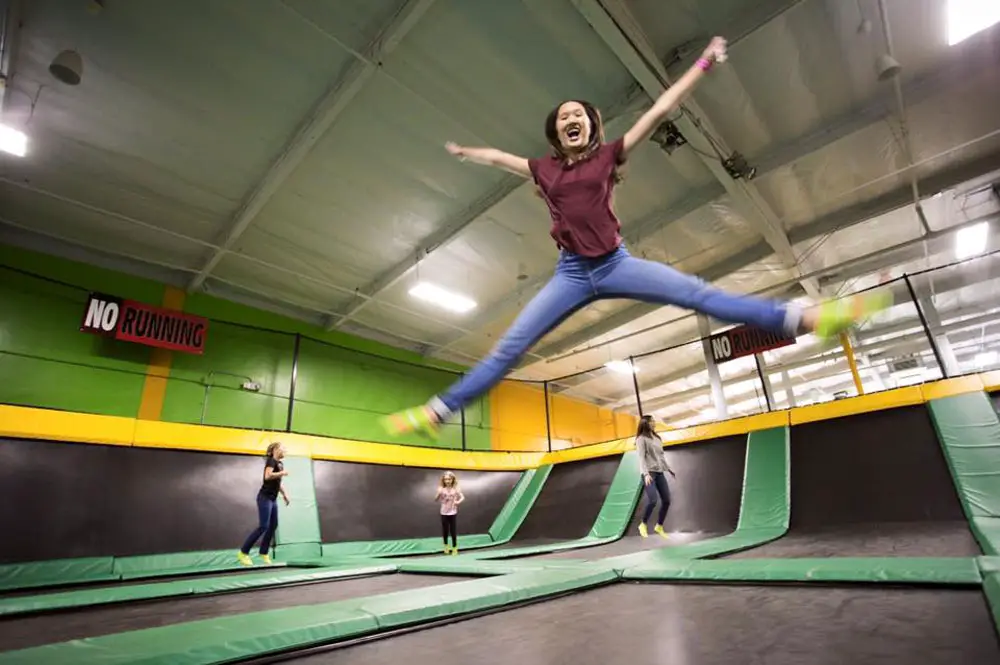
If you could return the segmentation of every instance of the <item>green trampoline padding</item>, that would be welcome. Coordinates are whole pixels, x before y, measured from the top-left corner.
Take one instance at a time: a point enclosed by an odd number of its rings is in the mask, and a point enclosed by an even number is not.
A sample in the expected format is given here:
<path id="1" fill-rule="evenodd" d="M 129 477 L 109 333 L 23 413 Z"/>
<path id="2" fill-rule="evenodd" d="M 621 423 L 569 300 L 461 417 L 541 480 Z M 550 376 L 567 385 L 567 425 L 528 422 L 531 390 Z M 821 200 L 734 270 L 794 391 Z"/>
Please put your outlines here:
<path id="1" fill-rule="evenodd" d="M 627 528 L 641 489 L 638 462 L 634 451 L 628 451 L 623 456 L 598 515 L 588 535 L 579 539 L 549 544 L 475 553 L 464 556 L 482 560 L 542 554 L 571 549 L 586 548 L 612 542 L 621 538 Z"/>
<path id="2" fill-rule="evenodd" d="M 195 574 L 206 572 L 220 572 L 241 569 L 241 565 L 236 558 L 236 549 L 228 550 L 193 552 L 184 552 L 165 554 L 137 556 L 116 558 L 114 562 L 115 571 L 121 579 L 125 580 L 177 575 Z M 283 567 L 288 564 L 278 562 L 265 566 L 259 562 L 256 564 L 263 568 L 276 568 Z"/>
<path id="3" fill-rule="evenodd" d="M 458 545 L 460 550 L 471 550 L 487 548 L 508 542 L 519 527 L 537 498 L 551 470 L 551 464 L 541 468 L 524 471 L 487 533 L 483 534 L 459 535 Z M 345 557 L 394 557 L 441 553 L 443 545 L 439 536 L 415 539 L 346 542 L 323 544 L 321 550 L 322 561 L 340 560 Z M 315 564 L 315 560 L 297 559 L 296 564 Z"/>
<path id="4" fill-rule="evenodd" d="M 983 581 L 975 558 L 939 558 L 867 557 L 822 559 L 816 558 L 710 560 L 662 560 L 654 564 L 625 569 L 623 577 L 628 580 L 660 580 L 756 582 L 844 582 L 950 584 L 978 584 Z"/>
<path id="5" fill-rule="evenodd" d="M 373 541 L 362 541 L 326 544 L 322 546 L 322 556 L 324 560 L 335 559 L 341 559 L 347 557 L 389 557 L 441 553 L 443 546 L 442 540 L 439 536 L 416 539 Z M 459 549 L 472 549 L 488 547 L 494 544 L 488 534 L 463 535 L 459 535 Z"/>
<path id="6" fill-rule="evenodd" d="M 788 530 L 790 515 L 790 484 L 789 431 L 786 427 L 751 432 L 748 438 L 741 506 L 736 530 L 731 534 L 694 543 L 664 547 L 605 560 L 623 567 L 656 566 L 660 561 L 676 559 L 699 559 L 752 548 L 782 537 Z"/>
<path id="7" fill-rule="evenodd" d="M 319 519 L 313 474 L 313 463 L 311 458 L 289 456 L 284 459 L 284 465 L 289 474 L 283 481 L 283 486 L 291 499 L 287 507 L 279 498 L 279 524 L 277 532 L 277 550 L 282 550 L 283 546 L 302 544 L 317 544 L 321 542 Z"/>
<path id="8" fill-rule="evenodd" d="M 401 626 L 474 612 L 613 582 L 618 575 L 608 568 L 589 571 L 553 569 L 523 572 L 497 578 L 449 583 L 439 586 L 310 606 L 250 613 L 79 640 L 9 652 L 0 654 L 0 665 L 31 664 L 66 665 L 84 662 L 93 665 L 141 664 L 146 665 L 207 665 L 229 662 L 288 649 L 299 648 Z"/>
<path id="9" fill-rule="evenodd" d="M 1000 573 L 995 572 L 991 572 L 984 575 L 983 588 L 987 601 L 990 607 L 994 623 L 1000 629 Z"/>
<path id="10" fill-rule="evenodd" d="M 513 559 L 509 560 L 486 560 L 457 557 L 442 557 L 400 562 L 397 567 L 400 572 L 413 573 L 446 574 L 477 576 L 506 575 L 522 572 L 547 569 L 604 570 L 612 568 L 599 562 L 591 562 L 580 560 L 550 560 L 546 561 Z"/>
<path id="11" fill-rule="evenodd" d="M 114 568 L 114 559 L 110 557 L 95 557 L 0 565 L 0 590 L 5 591 L 78 583 L 93 583 L 120 579 Z"/>
<path id="12" fill-rule="evenodd" d="M 963 507 L 973 532 L 984 553 L 991 555 L 1000 554 L 1000 421 L 988 395 L 982 391 L 932 400 L 927 404 Z"/>
<path id="13" fill-rule="evenodd" d="M 520 527 L 540 493 L 551 471 L 553 465 L 549 464 L 524 472 L 502 509 L 488 531 L 490 537 L 494 544 L 503 544 L 509 542 Z"/>
<path id="14" fill-rule="evenodd" d="M 0 599 L 0 616 L 6 616 L 109 604 L 194 595 L 229 592 L 330 580 L 346 577 L 396 572 L 396 566 L 386 563 L 369 564 L 362 566 L 347 566 L 306 571 L 275 570 L 264 573 L 217 577 L 116 587 L 77 590 L 5 599 Z"/>

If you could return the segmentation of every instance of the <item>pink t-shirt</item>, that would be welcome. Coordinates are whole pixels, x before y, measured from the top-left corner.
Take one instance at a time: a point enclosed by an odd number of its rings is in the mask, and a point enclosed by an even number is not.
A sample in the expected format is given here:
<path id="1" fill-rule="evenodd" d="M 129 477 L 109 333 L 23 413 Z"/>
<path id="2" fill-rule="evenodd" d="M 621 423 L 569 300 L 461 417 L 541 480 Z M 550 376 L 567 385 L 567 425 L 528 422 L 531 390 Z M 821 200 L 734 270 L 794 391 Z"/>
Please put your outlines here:
<path id="1" fill-rule="evenodd" d="M 622 153 L 624 138 L 608 143 L 602 144 L 588 159 L 569 165 L 552 155 L 542 158 L 529 160 L 529 166 L 534 180 L 543 193 L 552 218 L 551 235 L 560 248 L 585 257 L 597 257 L 612 252 L 621 244 L 620 223 L 612 209 L 612 196 L 614 185 L 613 173 Z"/>
<path id="2" fill-rule="evenodd" d="M 438 500 L 441 504 L 440 511 L 440 515 L 455 515 L 458 511 L 458 507 L 457 502 L 462 496 L 461 492 L 457 489 L 453 488 L 440 488 L 438 492 Z"/>

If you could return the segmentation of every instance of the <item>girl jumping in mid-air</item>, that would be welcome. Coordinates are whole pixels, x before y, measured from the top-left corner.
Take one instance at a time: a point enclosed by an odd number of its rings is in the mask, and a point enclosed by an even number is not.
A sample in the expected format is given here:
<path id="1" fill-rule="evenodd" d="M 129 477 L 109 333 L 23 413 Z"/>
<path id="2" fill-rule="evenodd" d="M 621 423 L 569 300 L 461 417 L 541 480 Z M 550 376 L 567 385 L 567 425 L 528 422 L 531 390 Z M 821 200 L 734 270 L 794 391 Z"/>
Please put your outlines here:
<path id="1" fill-rule="evenodd" d="M 440 503 L 440 513 L 442 526 L 444 546 L 444 553 L 454 555 L 458 553 L 457 542 L 457 519 L 458 505 L 463 502 L 465 498 L 461 491 L 456 475 L 450 471 L 446 471 L 441 477 L 435 500 Z M 451 546 L 448 545 L 449 533 L 451 538 Z"/>
<path id="2" fill-rule="evenodd" d="M 612 210 L 613 188 L 621 180 L 619 170 L 633 149 L 646 140 L 726 52 L 726 40 L 715 37 L 697 62 L 673 86 L 666 90 L 623 137 L 606 144 L 600 113 L 585 101 L 566 101 L 554 109 L 545 121 L 545 133 L 554 153 L 548 157 L 527 159 L 490 148 L 471 148 L 448 143 L 445 148 L 459 159 L 496 167 L 533 180 L 552 217 L 551 234 L 561 253 L 553 276 L 526 307 L 488 355 L 451 387 L 425 404 L 390 415 L 383 422 L 392 435 L 415 431 L 435 437 L 441 423 L 499 382 L 531 346 L 577 310 L 598 299 L 623 298 L 688 308 L 729 323 L 747 323 L 768 331 L 795 336 L 811 332 L 828 339 L 891 303 L 888 292 L 861 295 L 802 309 L 795 304 L 728 293 L 669 266 L 631 256 L 622 243 L 619 221 Z"/>
<path id="3" fill-rule="evenodd" d="M 248 536 L 237 556 L 242 565 L 254 565 L 248 553 L 260 538 L 261 540 L 259 551 L 260 557 L 265 564 L 271 564 L 269 552 L 278 524 L 278 512 L 277 499 L 279 492 L 287 506 L 290 500 L 282 485 L 282 479 L 288 475 L 288 471 L 284 470 L 282 460 L 286 452 L 280 442 L 273 442 L 267 448 L 262 485 L 256 497 L 259 519 L 258 527 Z"/>
<path id="4" fill-rule="evenodd" d="M 649 535 L 647 525 L 659 498 L 661 502 L 659 513 L 654 531 L 663 537 L 668 537 L 662 526 L 670 506 L 670 493 L 668 484 L 664 475 L 665 472 L 676 478 L 676 474 L 670 467 L 666 460 L 661 439 L 655 430 L 653 416 L 645 415 L 640 420 L 636 434 L 635 447 L 647 499 L 639 529 L 640 535 L 645 538 Z"/>

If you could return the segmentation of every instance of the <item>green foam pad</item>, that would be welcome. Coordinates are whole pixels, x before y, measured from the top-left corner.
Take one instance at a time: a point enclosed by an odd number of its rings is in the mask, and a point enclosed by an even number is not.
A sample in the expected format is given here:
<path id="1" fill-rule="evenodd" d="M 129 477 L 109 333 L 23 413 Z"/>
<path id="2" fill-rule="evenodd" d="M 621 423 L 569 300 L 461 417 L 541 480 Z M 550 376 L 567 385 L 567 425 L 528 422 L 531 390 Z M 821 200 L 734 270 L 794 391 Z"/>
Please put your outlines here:
<path id="1" fill-rule="evenodd" d="M 439 537 L 398 540 L 372 541 L 360 541 L 326 544 L 322 545 L 322 557 L 378 557 L 407 556 L 425 554 L 433 554 L 441 552 L 443 548 L 443 540 Z M 458 537 L 458 545 L 460 549 L 470 549 L 488 547 L 494 544 L 488 534 L 472 534 Z"/>
<path id="2" fill-rule="evenodd" d="M 987 393 L 976 392 L 932 400 L 927 404 L 964 510 L 977 540 L 984 553 L 992 555 L 1000 554 L 1000 421 Z"/>
<path id="3" fill-rule="evenodd" d="M 6 591 L 81 583 L 88 583 L 115 580 L 119 578 L 114 569 L 114 560 L 110 557 L 93 557 L 72 559 L 8 564 L 0 565 L 0 590 Z"/>
<path id="4" fill-rule="evenodd" d="M 237 549 L 232 550 L 191 552 L 186 552 L 116 558 L 114 562 L 116 572 L 124 579 L 135 579 L 151 577 L 201 573 L 202 572 L 218 572 L 243 568 L 236 558 Z M 266 567 L 282 567 L 285 563 L 277 562 Z M 258 562 L 261 567 L 266 566 Z"/>
<path id="5" fill-rule="evenodd" d="M 582 538 L 543 545 L 487 551 L 468 555 L 480 559 L 499 559 L 549 553 L 574 549 L 581 549 L 613 542 L 621 538 L 628 526 L 641 490 L 638 462 L 634 451 L 628 451 L 623 456 L 598 515 L 588 535 Z"/>
<path id="6" fill-rule="evenodd" d="M 308 572 L 273 570 L 266 573 L 229 576 L 94 589 L 86 589 L 5 599 L 0 599 L 0 617 L 64 609 L 183 596 L 228 592 L 329 580 L 348 577 L 396 572 L 393 564 L 359 566 L 317 569 Z"/>
<path id="7" fill-rule="evenodd" d="M 286 506 L 279 496 L 279 515 L 277 535 L 277 545 L 279 550 L 288 545 L 307 543 L 321 543 L 320 527 L 313 475 L 313 463 L 310 457 L 285 457 L 284 466 L 290 475 L 282 479 L 282 484 L 289 496 L 291 502 Z"/>
<path id="8" fill-rule="evenodd" d="M 370 597 L 309 606 L 249 613 L 47 645 L 0 654 L 0 665 L 43 664 L 50 665 L 75 665 L 84 661 L 90 665 L 209 665 L 226 663 L 283 650 L 305 647 L 400 626 L 483 610 L 608 583 L 617 579 L 616 572 L 605 569 L 584 572 L 568 569 L 525 572 L 486 580 L 467 581 Z"/>
<path id="9" fill-rule="evenodd" d="M 550 464 L 524 472 L 488 532 L 491 539 L 495 544 L 499 544 L 509 542 L 521 525 L 540 493 L 552 469 Z"/>
<path id="10" fill-rule="evenodd" d="M 628 568 L 623 571 L 623 578 L 633 580 L 670 580 L 796 582 L 802 581 L 845 582 L 951 584 L 979 584 L 982 580 L 976 559 L 964 557 L 940 558 L 859 557 L 830 559 L 808 558 L 772 559 L 697 560 L 663 559 L 658 564 Z"/>

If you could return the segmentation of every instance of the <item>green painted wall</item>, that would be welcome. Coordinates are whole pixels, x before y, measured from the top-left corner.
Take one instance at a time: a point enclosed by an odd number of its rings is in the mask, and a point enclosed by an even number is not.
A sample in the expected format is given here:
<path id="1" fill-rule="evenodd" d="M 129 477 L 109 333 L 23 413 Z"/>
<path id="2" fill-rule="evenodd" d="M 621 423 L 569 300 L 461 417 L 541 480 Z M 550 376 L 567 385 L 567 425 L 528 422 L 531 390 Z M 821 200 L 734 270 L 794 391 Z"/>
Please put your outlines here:
<path id="1" fill-rule="evenodd" d="M 204 355 L 174 354 L 162 414 L 166 421 L 283 430 L 286 422 L 295 333 L 309 337 L 302 338 L 293 431 L 362 440 L 386 440 L 377 420 L 379 416 L 420 402 L 454 381 L 461 368 L 443 363 L 433 365 L 416 354 L 338 332 L 328 332 L 302 322 L 201 294 L 190 294 L 183 309 L 212 319 Z M 100 291 L 153 304 L 162 302 L 164 285 L 130 276 L 0 244 L 0 402 L 132 417 L 137 414 L 150 353 L 147 347 L 110 340 L 78 332 L 88 291 Z M 465 436 L 468 449 L 490 449 L 490 437 L 487 429 L 469 428 Z M 447 426 L 438 446 L 461 447 L 461 427 Z M 478 405 L 469 410 L 469 423 L 490 422 L 484 406 Z M 259 394 L 239 389 L 246 376 L 262 385 Z M 392 442 L 428 445 L 424 438 L 414 437 Z M 27 276 L 10 268 L 33 273 Z M 71 285 L 55 284 L 46 278 Z"/>

